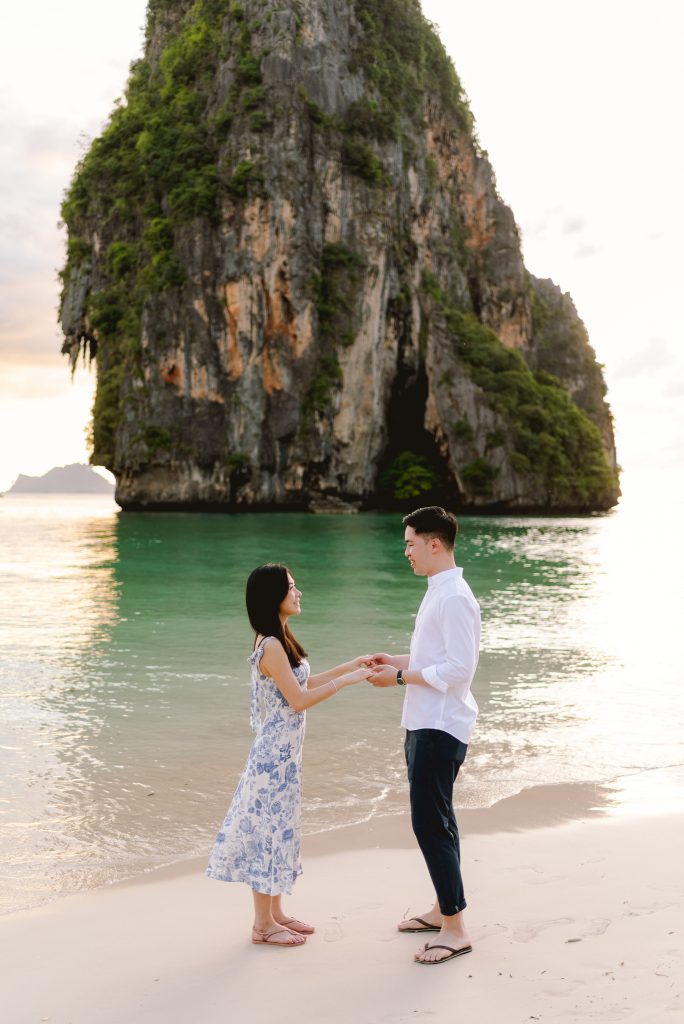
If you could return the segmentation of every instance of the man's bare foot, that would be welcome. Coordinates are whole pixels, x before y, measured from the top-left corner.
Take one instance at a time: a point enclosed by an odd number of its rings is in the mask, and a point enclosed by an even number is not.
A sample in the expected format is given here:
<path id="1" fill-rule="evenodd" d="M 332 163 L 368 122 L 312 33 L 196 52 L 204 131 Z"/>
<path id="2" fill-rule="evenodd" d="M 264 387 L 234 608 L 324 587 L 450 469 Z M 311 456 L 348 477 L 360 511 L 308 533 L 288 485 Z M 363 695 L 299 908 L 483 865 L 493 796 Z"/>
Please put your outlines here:
<path id="1" fill-rule="evenodd" d="M 309 935 L 315 933 L 315 927 L 312 925 L 290 916 L 284 915 L 273 915 L 278 924 L 285 926 L 288 929 L 301 935 Z"/>
<path id="2" fill-rule="evenodd" d="M 431 932 L 440 930 L 442 926 L 442 915 L 433 908 L 429 911 L 423 914 L 406 919 L 400 922 L 397 927 L 398 931 L 412 933 L 427 931 Z"/>

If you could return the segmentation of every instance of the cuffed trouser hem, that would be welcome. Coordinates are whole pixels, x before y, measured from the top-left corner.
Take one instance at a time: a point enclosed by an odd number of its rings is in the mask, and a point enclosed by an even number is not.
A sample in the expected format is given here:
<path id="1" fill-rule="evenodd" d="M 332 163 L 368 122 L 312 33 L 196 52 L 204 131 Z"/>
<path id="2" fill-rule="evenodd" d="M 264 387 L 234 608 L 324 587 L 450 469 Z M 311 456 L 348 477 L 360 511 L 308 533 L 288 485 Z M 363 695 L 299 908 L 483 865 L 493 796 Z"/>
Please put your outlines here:
<path id="1" fill-rule="evenodd" d="M 459 913 L 463 911 L 467 906 L 467 902 L 464 900 L 459 906 L 455 908 L 455 909 L 451 907 L 447 909 L 440 903 L 439 905 L 441 914 L 446 917 L 454 916 Z"/>

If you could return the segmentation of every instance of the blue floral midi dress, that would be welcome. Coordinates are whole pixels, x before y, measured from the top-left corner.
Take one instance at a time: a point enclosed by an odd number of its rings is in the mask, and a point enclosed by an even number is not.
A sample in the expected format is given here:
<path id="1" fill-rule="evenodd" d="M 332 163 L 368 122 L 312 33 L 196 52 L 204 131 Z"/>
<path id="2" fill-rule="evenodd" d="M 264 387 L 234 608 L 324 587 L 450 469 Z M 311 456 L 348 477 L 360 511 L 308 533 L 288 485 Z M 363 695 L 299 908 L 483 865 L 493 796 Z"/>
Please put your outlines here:
<path id="1" fill-rule="evenodd" d="M 265 637 L 250 656 L 252 693 L 250 723 L 255 735 L 246 765 L 215 843 L 206 871 L 207 875 L 218 880 L 244 882 L 257 892 L 270 895 L 289 894 L 297 877 L 301 874 L 300 839 L 302 776 L 302 751 L 305 728 L 305 713 L 293 710 L 280 692 L 273 679 L 261 673 L 260 664 Z M 305 688 L 310 672 L 308 661 L 304 660 L 292 670 L 301 687 Z"/>

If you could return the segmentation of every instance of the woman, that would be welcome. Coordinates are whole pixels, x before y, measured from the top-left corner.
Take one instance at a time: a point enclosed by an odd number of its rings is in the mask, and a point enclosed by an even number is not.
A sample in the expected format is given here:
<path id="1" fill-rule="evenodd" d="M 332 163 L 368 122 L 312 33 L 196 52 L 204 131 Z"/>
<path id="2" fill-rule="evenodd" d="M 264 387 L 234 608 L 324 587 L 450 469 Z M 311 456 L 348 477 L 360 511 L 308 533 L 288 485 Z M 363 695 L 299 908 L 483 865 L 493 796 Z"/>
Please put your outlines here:
<path id="1" fill-rule="evenodd" d="M 364 656 L 311 677 L 306 653 L 287 625 L 290 616 L 300 614 L 301 594 L 286 566 L 268 563 L 254 570 L 247 581 L 246 601 L 249 620 L 256 634 L 254 651 L 250 658 L 252 678 L 251 727 L 256 734 L 248 760 L 210 857 L 207 874 L 219 880 L 244 882 L 253 889 L 254 909 L 253 943 L 290 947 L 302 945 L 315 928 L 284 913 L 281 901 L 283 893 L 291 893 L 293 883 L 301 872 L 300 848 L 301 761 L 306 709 L 329 699 L 345 687 L 366 679 L 370 670 L 364 666 Z"/>

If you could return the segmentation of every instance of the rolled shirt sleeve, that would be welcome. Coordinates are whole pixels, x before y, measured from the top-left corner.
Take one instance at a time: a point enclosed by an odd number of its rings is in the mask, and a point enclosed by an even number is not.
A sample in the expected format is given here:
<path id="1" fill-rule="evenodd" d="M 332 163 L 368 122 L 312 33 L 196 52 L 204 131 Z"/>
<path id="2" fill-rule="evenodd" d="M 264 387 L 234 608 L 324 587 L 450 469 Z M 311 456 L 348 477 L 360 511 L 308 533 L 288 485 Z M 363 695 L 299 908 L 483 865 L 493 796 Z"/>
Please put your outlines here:
<path id="1" fill-rule="evenodd" d="M 479 637 L 473 604 L 463 595 L 448 595 L 441 604 L 439 614 L 442 636 L 445 641 L 444 655 L 439 661 L 420 670 L 423 678 L 430 686 L 443 693 L 450 689 L 465 696 L 468 691 L 476 669 L 479 655 Z"/>

